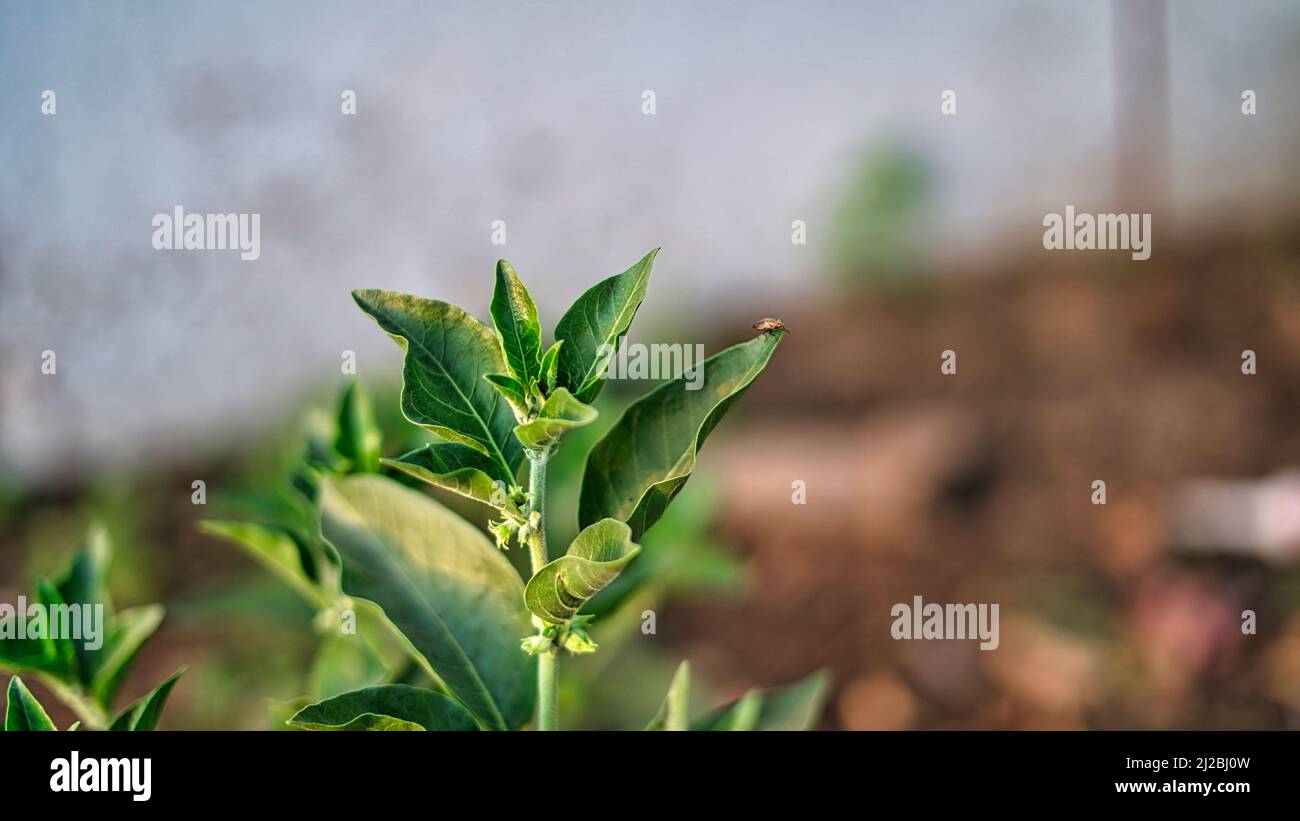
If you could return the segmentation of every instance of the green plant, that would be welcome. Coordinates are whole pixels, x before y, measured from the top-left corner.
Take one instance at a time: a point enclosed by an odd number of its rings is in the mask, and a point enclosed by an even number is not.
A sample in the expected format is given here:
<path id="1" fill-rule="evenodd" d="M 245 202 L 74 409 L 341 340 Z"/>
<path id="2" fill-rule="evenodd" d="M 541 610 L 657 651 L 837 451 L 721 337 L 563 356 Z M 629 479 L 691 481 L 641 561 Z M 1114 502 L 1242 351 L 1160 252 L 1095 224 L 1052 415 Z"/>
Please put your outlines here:
<path id="1" fill-rule="evenodd" d="M 586 604 L 608 587 L 641 552 L 638 540 L 658 521 L 694 471 L 697 451 L 718 422 L 764 368 L 785 331 L 769 331 L 706 359 L 701 389 L 687 390 L 688 375 L 665 383 L 631 404 L 588 454 L 577 507 L 579 531 L 563 555 L 551 558 L 547 538 L 547 467 L 566 435 L 595 421 L 605 368 L 643 300 L 655 251 L 621 274 L 605 279 L 583 294 L 556 324 L 554 344 L 544 346 L 536 306 L 512 266 L 498 262 L 490 325 L 447 303 L 379 290 L 355 291 L 354 300 L 404 351 L 401 409 L 405 418 L 430 433 L 433 440 L 394 459 L 372 458 L 381 447 L 365 415 L 341 410 L 332 447 L 321 448 L 295 482 L 319 524 L 311 533 L 297 513 L 292 523 L 207 522 L 207 531 L 237 541 L 305 591 L 331 622 L 364 617 L 384 626 L 415 666 L 303 707 L 289 722 L 306 729 L 556 729 L 559 655 L 595 652 Z M 763 694 L 753 693 L 699 726 L 777 727 L 792 714 L 811 722 L 826 682 L 818 675 L 788 692 L 804 709 L 769 709 L 773 721 L 764 722 Z M 493 510 L 492 541 L 477 527 L 428 495 L 373 470 L 381 468 L 472 500 Z M 654 728 L 685 729 L 687 722 L 687 668 L 681 667 Z M 526 581 L 505 555 L 513 544 L 528 550 Z M 344 442 L 369 441 L 365 450 Z"/>
<path id="2" fill-rule="evenodd" d="M 113 549 L 105 529 L 92 525 L 83 548 L 73 556 L 65 571 L 56 580 L 37 579 L 34 600 L 40 615 L 31 625 L 23 624 L 19 635 L 19 614 L 6 614 L 0 621 L 0 669 L 31 673 L 80 718 L 71 728 L 143 731 L 154 729 L 175 683 L 186 670 L 180 669 L 145 696 L 114 714 L 111 707 L 141 646 L 154 633 L 164 617 L 161 605 L 148 605 L 115 611 L 109 598 L 108 579 Z M 17 674 L 8 685 L 5 730 L 52 730 L 56 727 Z M 93 613 L 95 607 L 103 607 L 97 642 L 50 629 L 51 612 L 71 613 L 70 608 L 80 608 L 83 614 Z M 91 629 L 88 622 L 77 630 Z"/>

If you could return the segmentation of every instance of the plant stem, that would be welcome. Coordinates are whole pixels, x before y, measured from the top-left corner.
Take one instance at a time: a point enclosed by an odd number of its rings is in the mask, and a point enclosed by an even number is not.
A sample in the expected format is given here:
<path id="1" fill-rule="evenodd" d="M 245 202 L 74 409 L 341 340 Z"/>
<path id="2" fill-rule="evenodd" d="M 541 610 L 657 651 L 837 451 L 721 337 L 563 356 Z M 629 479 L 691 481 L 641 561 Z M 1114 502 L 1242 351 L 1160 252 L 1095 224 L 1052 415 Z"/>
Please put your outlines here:
<path id="1" fill-rule="evenodd" d="M 673 685 L 670 689 L 667 698 L 669 702 L 667 714 L 666 730 L 673 731 L 684 731 L 689 730 L 689 662 L 683 662 L 678 673 L 674 678 Z"/>
<path id="2" fill-rule="evenodd" d="M 540 525 L 529 542 L 532 570 L 534 574 L 549 561 L 547 552 L 544 517 L 546 473 L 549 453 L 535 458 L 530 455 L 530 489 L 532 496 L 528 512 L 531 519 L 531 513 L 536 512 L 542 517 Z"/>
<path id="3" fill-rule="evenodd" d="M 87 695 L 83 695 L 78 688 L 74 688 L 65 684 L 50 676 L 42 674 L 40 678 L 42 682 L 54 695 L 74 712 L 86 730 L 105 730 L 108 725 L 108 718 L 105 712 Z"/>
<path id="4" fill-rule="evenodd" d="M 538 718 L 536 728 L 540 731 L 558 730 L 557 677 L 558 648 L 538 656 Z"/>
<path id="5" fill-rule="evenodd" d="M 530 455 L 530 489 L 532 493 L 529 514 L 538 513 L 540 518 L 538 525 L 529 542 L 531 565 L 534 574 L 549 561 L 545 533 L 545 498 L 546 470 L 549 457 L 548 453 L 535 456 Z M 546 731 L 558 729 L 557 679 L 558 647 L 538 656 L 538 698 L 536 730 Z"/>

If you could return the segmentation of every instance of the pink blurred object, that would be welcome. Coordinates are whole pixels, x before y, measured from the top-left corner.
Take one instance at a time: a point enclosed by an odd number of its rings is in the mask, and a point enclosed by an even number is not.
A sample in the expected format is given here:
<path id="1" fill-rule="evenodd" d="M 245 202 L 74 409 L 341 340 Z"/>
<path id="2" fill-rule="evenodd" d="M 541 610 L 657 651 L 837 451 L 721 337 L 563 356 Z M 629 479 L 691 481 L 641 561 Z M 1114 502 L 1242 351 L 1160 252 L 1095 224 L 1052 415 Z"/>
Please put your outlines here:
<path id="1" fill-rule="evenodd" d="M 1300 471 L 1288 470 L 1260 480 L 1229 480 L 1207 479 L 1189 481 L 1177 491 L 1171 511 L 1169 526 L 1171 544 L 1177 549 L 1191 552 L 1248 554 L 1274 561 L 1293 561 L 1300 555 Z"/>

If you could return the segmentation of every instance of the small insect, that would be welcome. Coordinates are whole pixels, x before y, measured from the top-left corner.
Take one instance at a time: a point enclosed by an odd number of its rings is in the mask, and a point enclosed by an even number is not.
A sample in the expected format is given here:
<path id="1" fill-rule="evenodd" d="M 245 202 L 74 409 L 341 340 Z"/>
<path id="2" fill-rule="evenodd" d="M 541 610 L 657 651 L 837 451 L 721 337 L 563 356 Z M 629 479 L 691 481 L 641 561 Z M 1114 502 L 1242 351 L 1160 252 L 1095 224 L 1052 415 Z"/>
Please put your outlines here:
<path id="1" fill-rule="evenodd" d="M 759 320 L 753 323 L 752 327 L 757 330 L 770 331 L 780 330 L 788 332 L 782 320 L 778 318 L 767 317 Z"/>

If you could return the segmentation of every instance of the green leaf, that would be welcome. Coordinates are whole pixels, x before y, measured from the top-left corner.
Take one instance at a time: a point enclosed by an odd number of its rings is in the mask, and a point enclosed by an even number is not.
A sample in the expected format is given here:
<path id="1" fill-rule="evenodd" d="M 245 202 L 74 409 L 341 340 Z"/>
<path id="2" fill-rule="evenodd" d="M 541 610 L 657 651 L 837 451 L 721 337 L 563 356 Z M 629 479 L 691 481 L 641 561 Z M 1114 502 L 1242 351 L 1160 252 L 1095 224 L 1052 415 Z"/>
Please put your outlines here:
<path id="1" fill-rule="evenodd" d="M 314 568 L 316 563 L 304 541 L 294 536 L 288 529 L 277 526 L 235 521 L 207 519 L 199 522 L 199 531 L 229 541 L 243 548 L 252 557 L 300 593 L 313 605 L 324 606 L 333 598 L 313 577 L 310 568 Z"/>
<path id="2" fill-rule="evenodd" d="M 635 598 L 642 591 L 651 596 L 701 595 L 720 596 L 741 592 L 747 573 L 744 563 L 714 536 L 714 522 L 719 508 L 717 488 L 711 484 L 697 484 L 700 480 L 694 479 L 690 494 L 679 494 L 654 527 L 641 537 L 642 555 L 583 609 L 585 613 L 604 619 Z"/>
<path id="3" fill-rule="evenodd" d="M 177 681 L 185 673 L 186 668 L 182 667 L 156 687 L 151 693 L 131 704 L 118 715 L 109 726 L 109 731 L 151 731 L 155 730 L 162 711 Z"/>
<path id="4" fill-rule="evenodd" d="M 759 729 L 759 725 L 765 700 L 763 692 L 757 689 L 750 689 L 737 701 L 724 710 L 710 729 L 721 731 L 753 731 Z"/>
<path id="5" fill-rule="evenodd" d="M 0 619 L 0 626 L 13 621 L 14 625 L 0 628 L 0 635 L 12 635 L 12 638 L 0 638 L 0 668 L 23 671 L 46 672 L 56 675 L 61 675 L 65 669 L 63 659 L 56 657 L 53 645 L 46 639 L 26 637 L 21 639 L 17 637 L 16 629 L 17 614 Z"/>
<path id="6" fill-rule="evenodd" d="M 348 595 L 374 602 L 407 641 L 415 655 L 474 716 L 482 727 L 506 729 L 521 726 L 531 718 L 535 704 L 535 660 L 518 651 L 518 638 L 530 631 L 529 615 L 523 604 L 523 585 L 512 565 L 480 531 L 427 496 L 383 477 L 356 476 L 322 481 L 321 527 L 323 536 L 338 552 L 343 566 L 343 589 Z"/>
<path id="7" fill-rule="evenodd" d="M 70 636 L 64 637 L 62 629 L 55 631 L 51 622 L 51 614 L 67 612 L 66 601 L 57 587 L 44 578 L 37 580 L 35 586 L 35 601 L 43 607 L 38 617 L 43 624 L 41 628 L 51 661 L 51 671 L 58 677 L 83 683 L 88 680 L 89 673 L 83 671 L 93 669 L 94 651 L 86 650 L 84 641 L 74 641 Z M 29 636 L 34 626 L 29 622 Z"/>
<path id="8" fill-rule="evenodd" d="M 8 687 L 4 730 L 9 731 L 57 731 L 55 726 L 43 708 L 18 676 L 13 676 Z"/>
<path id="9" fill-rule="evenodd" d="M 312 663 L 312 668 L 309 676 L 311 692 L 318 698 L 324 698 L 333 694 L 378 685 L 386 680 L 387 671 L 380 656 L 370 645 L 362 630 L 355 633 L 344 633 L 338 630 L 331 630 L 322 640 Z M 360 608 L 355 611 L 359 619 L 368 609 Z M 407 661 L 404 654 L 401 661 Z"/>
<path id="10" fill-rule="evenodd" d="M 558 355 L 564 340 L 558 340 L 545 353 L 541 362 L 541 377 L 539 381 L 544 385 L 547 394 L 555 391 L 558 372 Z"/>
<path id="11" fill-rule="evenodd" d="M 0 666 L 12 670 L 43 672 L 61 681 L 80 683 L 76 657 L 76 650 L 71 641 L 51 638 L 48 623 L 49 607 L 63 604 L 63 599 L 54 584 L 45 579 L 36 579 L 34 602 L 43 606 L 34 619 L 28 619 L 25 637 L 19 638 L 17 624 L 20 615 L 14 605 L 7 606 L 13 613 L 0 620 Z"/>
<path id="12" fill-rule="evenodd" d="M 596 409 L 575 399 L 566 388 L 557 388 L 544 402 L 538 417 L 518 426 L 513 431 L 527 450 L 544 452 L 557 443 L 565 432 L 592 423 L 599 416 Z"/>
<path id="13" fill-rule="evenodd" d="M 382 449 L 382 433 L 378 427 L 372 402 L 360 382 L 354 381 L 348 385 L 341 399 L 337 423 L 337 434 L 333 448 L 351 463 L 351 468 L 354 472 L 377 473 Z"/>
<path id="14" fill-rule="evenodd" d="M 63 576 L 55 583 L 64 602 L 103 603 L 107 610 L 109 601 L 107 582 L 112 556 L 111 544 L 106 530 L 102 525 L 92 524 L 87 533 L 85 544 L 72 559 Z"/>
<path id="15" fill-rule="evenodd" d="M 563 623 L 574 617 L 585 603 L 615 578 L 640 551 L 640 546 L 632 543 L 630 527 L 614 519 L 604 519 L 585 528 L 575 539 L 565 555 L 550 562 L 539 569 L 529 581 L 525 590 L 525 600 L 530 611 L 545 621 L 555 624 Z"/>
<path id="16" fill-rule="evenodd" d="M 516 420 L 502 396 L 482 378 L 486 374 L 503 372 L 506 367 L 494 330 L 461 309 L 443 302 L 378 290 L 353 291 L 354 300 L 405 350 L 401 407 L 407 419 L 446 440 L 459 442 L 482 450 L 512 476 L 523 459 L 523 451 L 512 430 Z"/>
<path id="17" fill-rule="evenodd" d="M 339 421 L 337 413 L 333 418 L 321 409 L 313 407 L 308 409 L 304 415 L 301 424 L 301 436 L 303 441 L 304 463 L 314 468 L 337 472 L 346 472 L 350 466 L 349 461 L 339 454 Z"/>
<path id="18" fill-rule="evenodd" d="M 44 636 L 36 639 L 0 639 L 0 663 L 17 669 L 43 672 L 63 683 L 85 689 L 102 706 L 107 706 L 125 670 L 141 644 L 156 628 L 161 616 L 161 608 L 137 608 L 114 614 L 107 587 L 107 579 L 112 553 L 106 530 L 95 524 L 89 530 L 84 546 L 73 557 L 56 583 L 37 579 L 34 600 L 44 606 L 41 616 Z M 61 624 L 75 624 L 80 630 L 55 630 L 50 621 L 53 617 Z M 91 648 L 91 631 L 97 631 L 98 647 Z M 102 606 L 102 621 L 96 618 L 96 605 Z"/>
<path id="19" fill-rule="evenodd" d="M 513 375 L 526 388 L 537 383 L 541 370 L 541 329 L 535 304 L 513 267 L 504 260 L 498 260 L 495 285 L 490 311 L 501 342 L 503 353 Z"/>
<path id="20" fill-rule="evenodd" d="M 766 333 L 723 351 L 704 361 L 704 379 L 697 390 L 687 390 L 689 374 L 660 386 L 630 405 L 610 431 L 594 446 L 587 459 L 579 505 L 579 522 L 581 527 L 609 516 L 629 523 L 635 540 L 656 522 L 694 470 L 698 451 L 715 426 L 764 368 L 780 340 L 782 333 Z"/>
<path id="21" fill-rule="evenodd" d="M 806 730 L 812 728 L 819 718 L 830 681 L 829 673 L 821 671 L 791 685 L 766 691 L 752 690 L 740 699 L 710 713 L 692 724 L 692 730 Z"/>
<path id="22" fill-rule="evenodd" d="M 475 721 L 463 706 L 447 696 L 430 690 L 399 684 L 391 684 L 366 688 L 342 694 L 308 706 L 293 716 L 288 723 L 294 726 L 310 730 L 332 730 L 367 731 L 400 730 L 459 731 L 476 729 Z"/>
<path id="23" fill-rule="evenodd" d="M 658 252 L 657 247 L 623 273 L 603 280 L 583 294 L 557 323 L 555 337 L 565 343 L 558 353 L 557 384 L 566 388 L 580 401 L 590 404 L 605 385 L 601 375 L 608 358 L 630 325 L 645 295 L 653 260 Z M 609 346 L 602 358 L 602 346 Z"/>
<path id="24" fill-rule="evenodd" d="M 484 374 L 484 378 L 501 394 L 514 412 L 516 419 L 523 419 L 528 416 L 529 406 L 527 395 L 528 391 L 526 387 L 511 375 L 495 374 Z"/>
<path id="25" fill-rule="evenodd" d="M 73 606 L 103 604 L 105 628 L 112 619 L 113 609 L 108 589 L 108 576 L 112 559 L 112 546 L 106 529 L 100 523 L 93 523 L 88 529 L 83 547 L 74 555 L 64 573 L 55 583 L 57 590 L 57 601 L 46 599 L 47 606 L 66 603 Z M 103 656 L 102 649 L 90 650 L 83 641 L 60 641 L 51 636 L 51 641 L 61 646 L 60 653 L 71 660 L 79 682 L 89 684 L 96 675 Z M 49 590 L 42 592 L 38 582 L 38 595 L 49 597 Z"/>
<path id="26" fill-rule="evenodd" d="M 665 730 L 674 731 L 689 730 L 689 686 L 690 682 L 689 661 L 682 661 L 675 673 L 664 701 L 655 716 L 645 729 L 651 731 Z"/>
<path id="27" fill-rule="evenodd" d="M 480 451 L 458 443 L 431 443 L 408 453 L 395 460 L 383 460 L 383 464 L 433 485 L 486 504 L 516 518 L 523 517 L 506 492 L 512 483 L 512 477 L 500 473 L 499 466 Z"/>
<path id="28" fill-rule="evenodd" d="M 126 609 L 117 613 L 103 645 L 100 662 L 90 685 L 91 692 L 98 703 L 105 707 L 111 704 L 125 677 L 127 670 L 144 642 L 151 637 L 161 623 L 164 615 L 164 608 L 158 604 Z"/>

